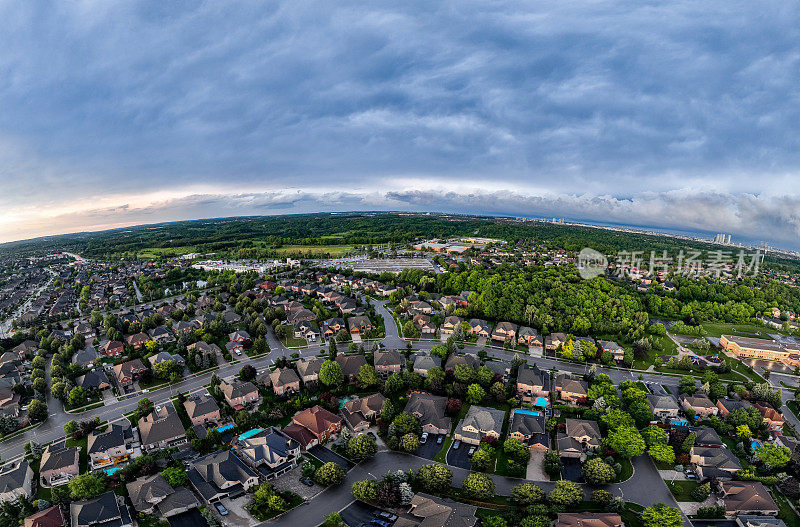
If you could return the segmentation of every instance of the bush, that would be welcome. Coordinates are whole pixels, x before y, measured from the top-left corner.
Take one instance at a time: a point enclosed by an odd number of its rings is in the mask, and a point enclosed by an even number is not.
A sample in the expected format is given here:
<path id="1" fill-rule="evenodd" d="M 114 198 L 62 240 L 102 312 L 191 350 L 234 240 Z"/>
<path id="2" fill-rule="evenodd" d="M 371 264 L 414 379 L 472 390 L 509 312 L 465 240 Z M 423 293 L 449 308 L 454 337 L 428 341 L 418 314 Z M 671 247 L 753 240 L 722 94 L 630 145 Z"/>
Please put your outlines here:
<path id="1" fill-rule="evenodd" d="M 692 499 L 698 502 L 701 502 L 708 498 L 711 492 L 711 486 L 709 482 L 705 482 L 707 483 L 702 484 L 695 488 L 691 491 L 691 495 Z"/>

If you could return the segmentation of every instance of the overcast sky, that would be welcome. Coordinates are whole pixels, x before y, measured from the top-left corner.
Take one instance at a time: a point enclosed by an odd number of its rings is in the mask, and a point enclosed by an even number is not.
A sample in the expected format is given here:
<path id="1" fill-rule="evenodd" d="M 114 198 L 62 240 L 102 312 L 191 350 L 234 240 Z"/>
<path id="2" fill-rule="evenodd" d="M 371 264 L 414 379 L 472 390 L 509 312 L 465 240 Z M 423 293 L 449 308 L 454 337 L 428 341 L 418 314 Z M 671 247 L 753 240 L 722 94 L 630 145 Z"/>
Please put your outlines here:
<path id="1" fill-rule="evenodd" d="M 540 1 L 204 2 L 47 2 L 0 2 L 0 240 L 188 218 L 342 210 L 422 210 L 550 216 L 720 232 L 800 249 L 800 3 L 780 1 Z"/>

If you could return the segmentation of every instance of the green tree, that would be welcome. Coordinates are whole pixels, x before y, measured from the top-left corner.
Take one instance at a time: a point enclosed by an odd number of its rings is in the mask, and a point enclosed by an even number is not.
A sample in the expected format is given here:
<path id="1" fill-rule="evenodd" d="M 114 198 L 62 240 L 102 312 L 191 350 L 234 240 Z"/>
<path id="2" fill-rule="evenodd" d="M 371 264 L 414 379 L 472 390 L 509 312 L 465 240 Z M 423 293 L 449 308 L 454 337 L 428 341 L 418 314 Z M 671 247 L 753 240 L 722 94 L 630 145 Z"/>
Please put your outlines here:
<path id="1" fill-rule="evenodd" d="M 453 476 L 452 471 L 445 466 L 440 464 L 428 464 L 419 468 L 417 472 L 417 481 L 424 491 L 432 493 L 443 493 L 449 490 L 451 486 Z"/>
<path id="2" fill-rule="evenodd" d="M 475 377 L 478 383 L 484 388 L 488 388 L 492 381 L 494 377 L 494 372 L 486 366 L 482 366 L 477 372 Z"/>
<path id="3" fill-rule="evenodd" d="M 62 400 L 65 396 L 66 383 L 59 381 L 57 381 L 52 384 L 51 389 L 51 395 L 55 398 Z"/>
<path id="4" fill-rule="evenodd" d="M 322 523 L 322 527 L 343 527 L 346 525 L 342 519 L 341 516 L 338 512 L 334 512 L 327 515 L 323 524 Z"/>
<path id="5" fill-rule="evenodd" d="M 267 505 L 271 510 L 277 513 L 281 513 L 288 509 L 288 505 L 286 501 L 279 495 L 276 494 L 271 496 L 268 500 Z"/>
<path id="6" fill-rule="evenodd" d="M 698 502 L 702 502 L 706 500 L 710 496 L 711 492 L 711 486 L 709 481 L 694 488 L 691 492 L 691 496 L 694 501 Z"/>
<path id="7" fill-rule="evenodd" d="M 648 448 L 649 455 L 657 462 L 670 465 L 674 463 L 676 458 L 675 453 L 672 447 L 666 444 L 658 443 Z"/>
<path id="8" fill-rule="evenodd" d="M 500 516 L 489 516 L 482 518 L 481 523 L 482 527 L 507 527 L 508 524 L 504 518 Z"/>
<path id="9" fill-rule="evenodd" d="M 377 452 L 377 446 L 375 440 L 367 435 L 358 435 L 349 440 L 347 448 L 349 456 L 354 460 L 358 462 L 373 458 Z"/>
<path id="10" fill-rule="evenodd" d="M 493 465 L 493 457 L 489 450 L 485 447 L 481 446 L 474 453 L 471 460 L 471 466 L 473 470 L 483 472 L 489 471 Z"/>
<path id="11" fill-rule="evenodd" d="M 402 436 L 400 440 L 400 448 L 404 451 L 408 453 L 412 453 L 416 451 L 419 447 L 419 438 L 416 434 L 412 433 L 407 433 Z"/>
<path id="12" fill-rule="evenodd" d="M 474 384 L 470 384 L 467 390 L 467 402 L 474 405 L 481 404 L 485 398 L 486 394 L 483 388 L 477 383 L 472 383 Z"/>
<path id="13" fill-rule="evenodd" d="M 615 429 L 621 426 L 634 426 L 634 419 L 630 414 L 622 410 L 615 408 L 611 408 L 605 412 L 601 418 L 601 421 L 607 425 L 611 429 Z"/>
<path id="14" fill-rule="evenodd" d="M 650 447 L 657 445 L 666 444 L 668 440 L 668 433 L 663 429 L 655 425 L 651 425 L 642 430 L 641 434 L 647 446 Z"/>
<path id="15" fill-rule="evenodd" d="M 185 486 L 187 482 L 188 478 L 187 473 L 182 469 L 174 467 L 167 467 L 160 473 L 172 487 L 178 487 Z"/>
<path id="16" fill-rule="evenodd" d="M 492 498 L 495 492 L 495 484 L 492 478 L 485 474 L 481 473 L 469 473 L 462 483 L 462 491 L 469 498 L 480 500 L 486 500 Z"/>
<path id="17" fill-rule="evenodd" d="M 510 498 L 513 502 L 522 507 L 527 507 L 541 501 L 544 497 L 544 493 L 540 487 L 532 483 L 522 483 L 512 487 Z"/>
<path id="18" fill-rule="evenodd" d="M 474 369 L 464 364 L 457 364 L 454 369 L 454 376 L 457 381 L 463 384 L 468 384 L 472 383 L 475 378 L 476 374 Z"/>
<path id="19" fill-rule="evenodd" d="M 86 390 L 82 387 L 76 386 L 71 389 L 69 393 L 68 400 L 70 406 L 76 408 L 85 405 L 87 401 L 86 394 Z"/>
<path id="20" fill-rule="evenodd" d="M 791 458 L 791 451 L 789 448 L 772 444 L 763 444 L 763 445 L 755 449 L 755 454 L 769 469 L 779 469 L 785 466 Z"/>
<path id="21" fill-rule="evenodd" d="M 32 399 L 28 406 L 28 415 L 31 420 L 36 422 L 40 421 L 44 421 L 48 416 L 48 408 L 46 403 L 38 399 Z"/>
<path id="22" fill-rule="evenodd" d="M 689 453 L 693 447 L 695 443 L 696 439 L 696 433 L 692 432 L 684 439 L 681 445 L 681 451 L 685 453 Z"/>
<path id="23" fill-rule="evenodd" d="M 411 433 L 418 435 L 422 431 L 419 422 L 415 416 L 407 412 L 403 412 L 395 417 L 392 423 L 395 431 L 395 435 L 402 436 Z"/>
<path id="24" fill-rule="evenodd" d="M 394 371 L 387 379 L 384 386 L 386 393 L 393 394 L 398 393 L 405 388 L 405 384 L 402 375 Z"/>
<path id="25" fill-rule="evenodd" d="M 74 420 L 71 420 L 64 424 L 63 429 L 66 437 L 72 437 L 78 429 L 79 427 L 78 423 Z"/>
<path id="26" fill-rule="evenodd" d="M 331 360 L 326 360 L 321 366 L 319 377 L 320 381 L 326 386 L 331 387 L 340 386 L 344 381 L 344 376 L 341 367 L 338 362 Z"/>
<path id="27" fill-rule="evenodd" d="M 338 465 L 332 462 L 327 462 L 318 468 L 315 474 L 315 481 L 323 487 L 338 485 L 344 480 L 345 474 L 344 470 Z"/>
<path id="28" fill-rule="evenodd" d="M 86 473 L 73 477 L 68 484 L 70 495 L 73 500 L 87 500 L 96 497 L 105 491 L 105 483 L 99 478 L 90 473 Z"/>
<path id="29" fill-rule="evenodd" d="M 377 481 L 370 479 L 358 481 L 352 485 L 352 493 L 355 499 L 366 502 L 373 503 L 377 501 L 378 486 Z"/>
<path id="30" fill-rule="evenodd" d="M 360 385 L 366 388 L 377 386 L 379 384 L 380 380 L 373 366 L 365 364 L 360 367 L 357 378 Z"/>
<path id="31" fill-rule="evenodd" d="M 551 503 L 568 507 L 576 505 L 583 500 L 583 491 L 581 487 L 572 481 L 564 480 L 560 480 L 550 492 L 548 496 L 548 499 Z"/>
<path id="32" fill-rule="evenodd" d="M 605 484 L 609 483 L 615 479 L 616 475 L 613 467 L 600 458 L 592 458 L 584 463 L 583 470 L 584 479 L 591 484 Z"/>
<path id="33" fill-rule="evenodd" d="M 629 426 L 622 426 L 610 432 L 606 440 L 606 445 L 623 457 L 628 459 L 641 454 L 645 451 L 645 442 L 636 428 Z"/>
<path id="34" fill-rule="evenodd" d="M 503 449 L 507 457 L 511 458 L 521 464 L 527 464 L 530 459 L 530 451 L 527 445 L 521 441 L 515 438 L 508 438 L 503 444 Z"/>
<path id="35" fill-rule="evenodd" d="M 682 527 L 684 523 L 680 511 L 675 508 L 669 507 L 661 503 L 658 503 L 650 507 L 647 507 L 642 513 L 642 519 L 645 527 Z"/>

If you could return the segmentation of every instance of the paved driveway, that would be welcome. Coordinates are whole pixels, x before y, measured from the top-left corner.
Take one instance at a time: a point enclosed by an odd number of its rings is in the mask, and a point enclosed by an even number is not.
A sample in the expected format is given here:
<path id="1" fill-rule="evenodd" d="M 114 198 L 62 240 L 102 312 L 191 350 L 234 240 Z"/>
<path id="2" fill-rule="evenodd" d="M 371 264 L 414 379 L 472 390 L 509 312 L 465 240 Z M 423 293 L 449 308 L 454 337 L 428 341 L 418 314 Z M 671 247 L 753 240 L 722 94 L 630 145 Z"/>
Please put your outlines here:
<path id="1" fill-rule="evenodd" d="M 324 463 L 329 462 L 333 462 L 337 464 L 347 471 L 355 465 L 352 462 L 323 446 L 317 445 L 308 450 L 308 453 L 312 455 Z"/>
<path id="2" fill-rule="evenodd" d="M 425 444 L 421 444 L 415 453 L 417 456 L 428 459 L 434 459 L 436 455 L 441 449 L 443 444 L 437 444 L 437 438 L 446 436 L 444 436 L 437 434 L 429 434 L 429 435 Z"/>
<path id="3" fill-rule="evenodd" d="M 563 479 L 579 483 L 583 482 L 582 467 L 580 460 L 571 458 L 562 458 L 562 477 Z"/>
<path id="4" fill-rule="evenodd" d="M 370 524 L 370 521 L 376 516 L 374 515 L 382 510 L 360 501 L 354 501 L 340 512 L 341 517 L 345 524 L 351 527 L 356 527 L 367 526 L 374 527 L 374 524 Z"/>
<path id="5" fill-rule="evenodd" d="M 207 522 L 197 507 L 183 513 L 168 518 L 169 524 L 173 527 L 207 527 Z"/>
<path id="6" fill-rule="evenodd" d="M 471 469 L 471 458 L 468 454 L 469 450 L 474 446 L 462 442 L 458 449 L 454 449 L 452 445 L 448 451 L 446 458 L 447 464 L 455 467 L 459 467 L 467 470 Z"/>
<path id="7" fill-rule="evenodd" d="M 550 481 L 549 476 L 544 471 L 543 465 L 545 456 L 545 452 L 536 450 L 531 450 L 531 457 L 528 464 L 526 472 L 526 479 L 534 481 Z"/>

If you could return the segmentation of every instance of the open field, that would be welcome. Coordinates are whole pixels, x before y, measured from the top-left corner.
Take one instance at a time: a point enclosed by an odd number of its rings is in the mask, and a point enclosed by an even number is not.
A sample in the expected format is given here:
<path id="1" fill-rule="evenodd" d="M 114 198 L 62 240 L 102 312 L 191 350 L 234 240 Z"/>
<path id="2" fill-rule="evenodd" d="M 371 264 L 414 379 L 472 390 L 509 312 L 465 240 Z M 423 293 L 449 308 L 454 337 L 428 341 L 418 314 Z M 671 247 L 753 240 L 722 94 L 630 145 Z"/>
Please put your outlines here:
<path id="1" fill-rule="evenodd" d="M 287 245 L 275 249 L 276 254 L 295 254 L 299 253 L 311 255 L 320 255 L 329 254 L 334 257 L 346 255 L 351 252 L 355 251 L 356 247 L 352 245 L 324 245 L 314 246 L 292 245 Z"/>

